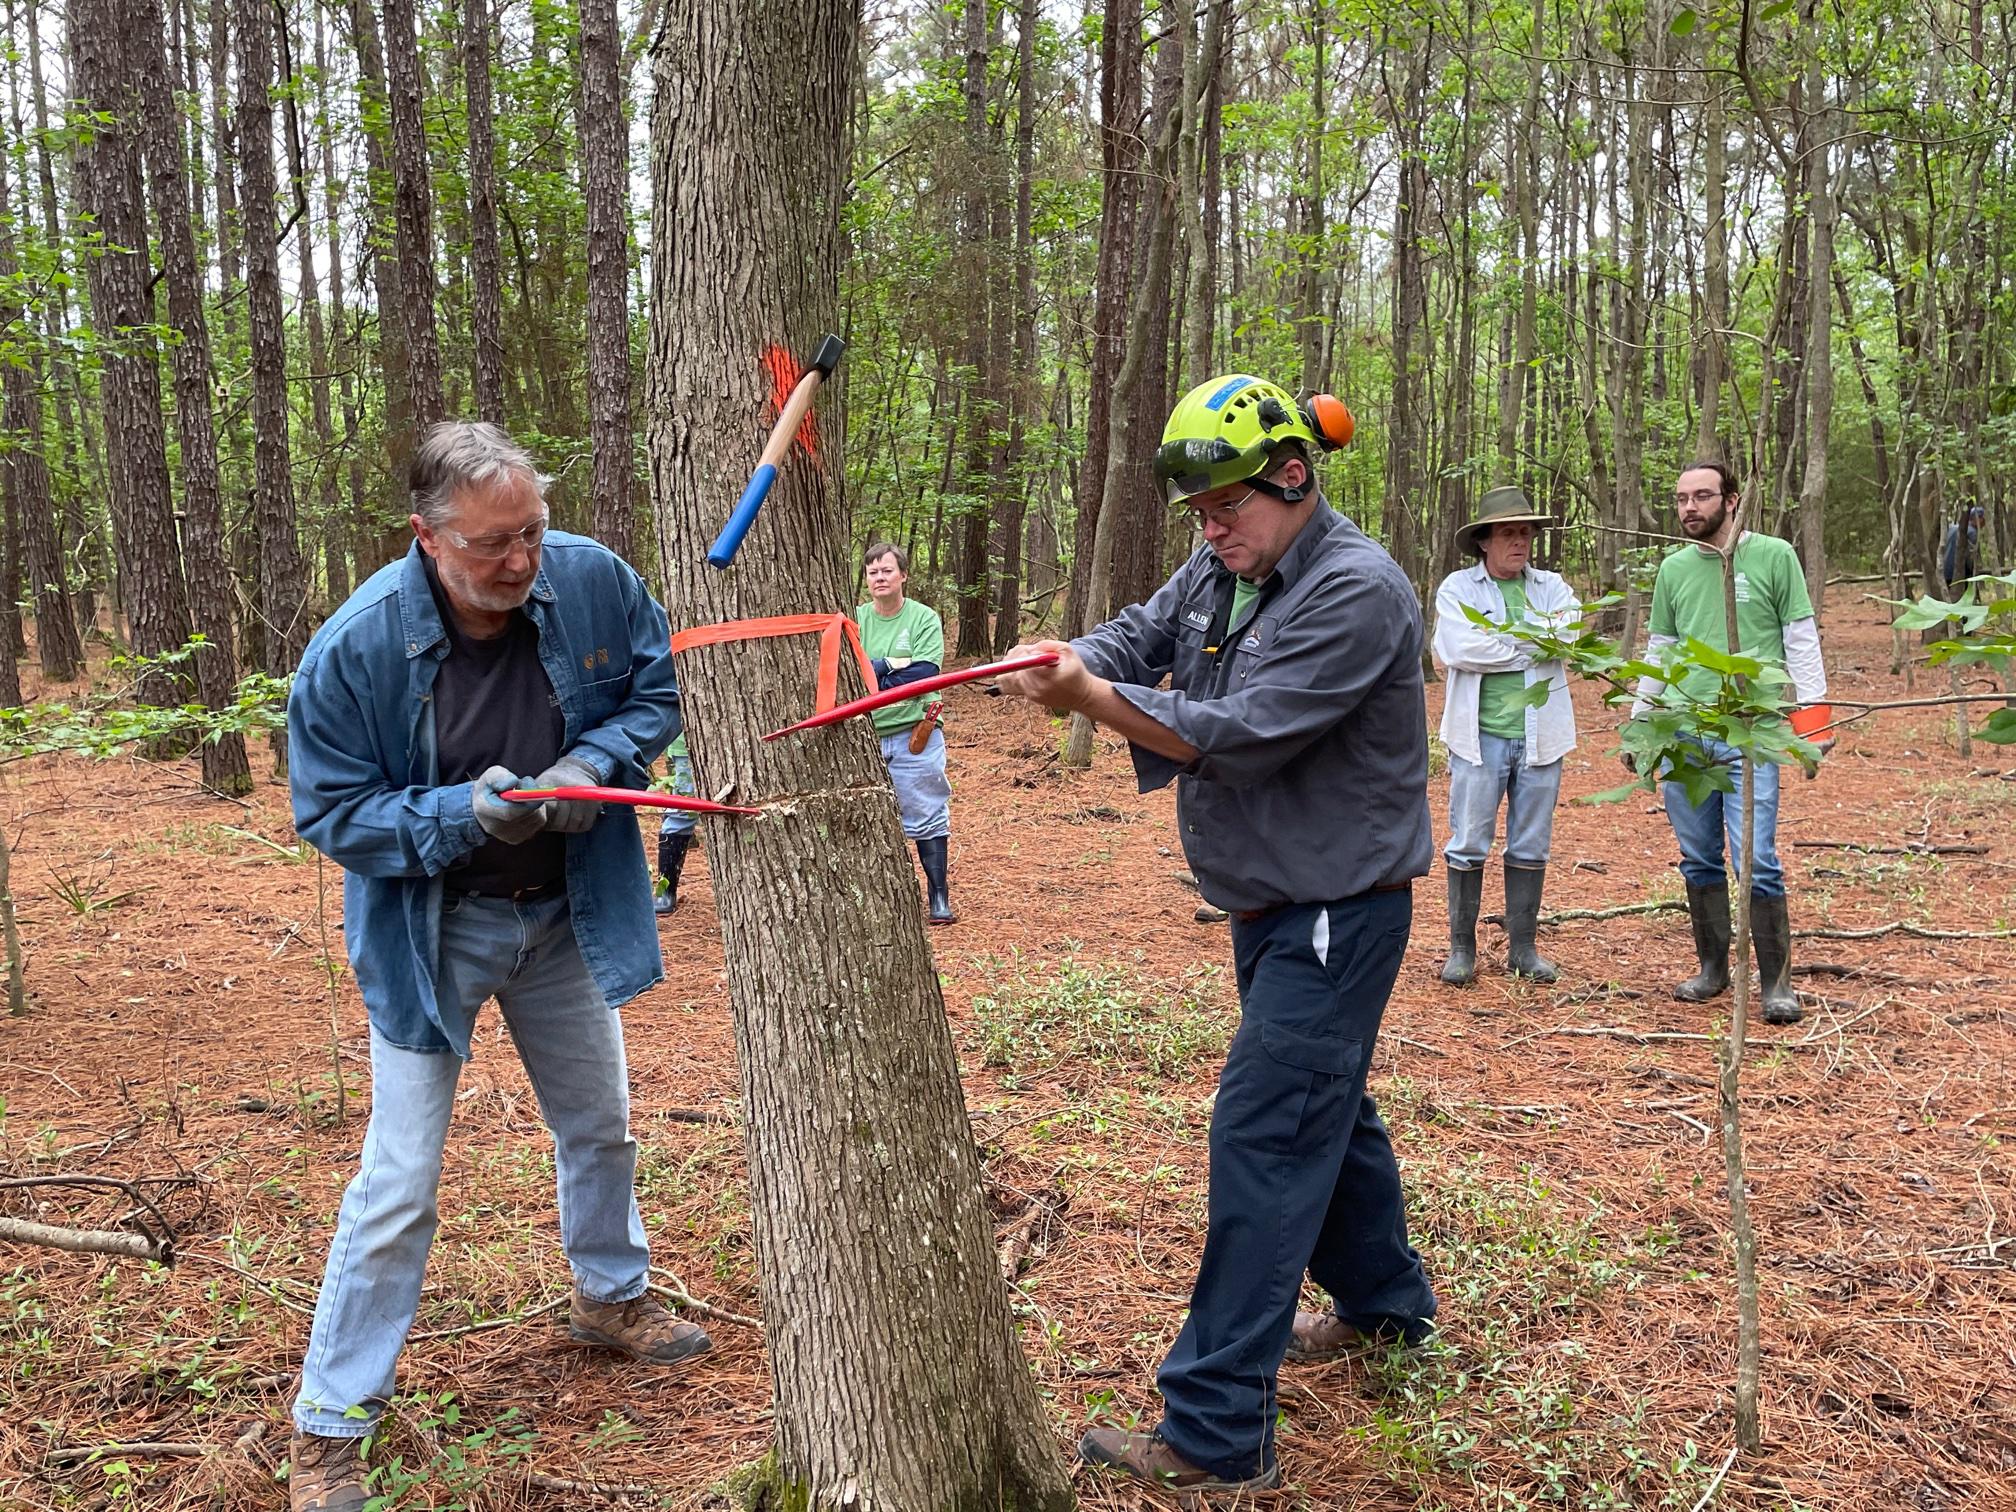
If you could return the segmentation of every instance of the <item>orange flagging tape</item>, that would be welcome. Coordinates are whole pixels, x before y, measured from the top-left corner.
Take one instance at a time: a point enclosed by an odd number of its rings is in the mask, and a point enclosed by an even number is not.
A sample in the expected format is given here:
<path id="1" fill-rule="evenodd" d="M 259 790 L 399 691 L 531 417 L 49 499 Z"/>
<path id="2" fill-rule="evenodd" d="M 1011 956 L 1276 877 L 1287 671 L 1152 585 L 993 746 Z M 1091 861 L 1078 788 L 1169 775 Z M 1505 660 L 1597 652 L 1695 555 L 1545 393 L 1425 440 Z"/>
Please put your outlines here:
<path id="1" fill-rule="evenodd" d="M 821 638 L 814 713 L 822 713 L 836 706 L 840 649 L 843 637 L 852 650 L 867 690 L 872 694 L 879 685 L 853 619 L 847 613 L 795 615 L 725 622 L 683 630 L 671 636 L 670 648 L 673 653 L 699 646 L 790 635 L 818 633 Z"/>

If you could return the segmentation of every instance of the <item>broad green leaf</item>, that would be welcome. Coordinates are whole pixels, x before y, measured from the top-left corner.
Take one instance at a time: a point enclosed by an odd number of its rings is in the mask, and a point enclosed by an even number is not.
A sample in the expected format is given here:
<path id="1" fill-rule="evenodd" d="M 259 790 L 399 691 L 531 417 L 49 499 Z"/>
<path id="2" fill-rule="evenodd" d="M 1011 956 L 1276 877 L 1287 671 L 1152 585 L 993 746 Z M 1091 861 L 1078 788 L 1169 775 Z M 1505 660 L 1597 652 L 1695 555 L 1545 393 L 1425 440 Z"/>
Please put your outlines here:
<path id="1" fill-rule="evenodd" d="M 1692 33 L 1697 26 L 1699 18 L 1696 12 L 1688 9 L 1682 9 L 1676 13 L 1670 25 L 1672 35 L 1684 37 Z"/>

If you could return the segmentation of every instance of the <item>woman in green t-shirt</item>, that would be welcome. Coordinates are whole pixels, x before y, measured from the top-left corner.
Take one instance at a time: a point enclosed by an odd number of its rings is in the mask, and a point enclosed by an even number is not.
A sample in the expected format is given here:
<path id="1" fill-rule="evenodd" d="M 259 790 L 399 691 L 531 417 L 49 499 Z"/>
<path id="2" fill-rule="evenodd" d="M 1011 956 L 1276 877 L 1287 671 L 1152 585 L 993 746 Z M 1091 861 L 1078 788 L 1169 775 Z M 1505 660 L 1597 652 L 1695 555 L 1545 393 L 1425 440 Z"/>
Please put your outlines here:
<path id="1" fill-rule="evenodd" d="M 906 700 L 874 711 L 873 722 L 896 793 L 904 832 L 915 844 L 928 886 L 930 924 L 949 924 L 957 920 L 948 899 L 949 787 L 943 733 L 937 726 L 943 703 L 935 697 Z M 877 540 L 864 551 L 863 566 L 870 597 L 854 614 L 864 647 L 883 691 L 937 675 L 944 658 L 944 633 L 941 618 L 925 604 L 906 598 L 908 555 L 893 543 Z"/>

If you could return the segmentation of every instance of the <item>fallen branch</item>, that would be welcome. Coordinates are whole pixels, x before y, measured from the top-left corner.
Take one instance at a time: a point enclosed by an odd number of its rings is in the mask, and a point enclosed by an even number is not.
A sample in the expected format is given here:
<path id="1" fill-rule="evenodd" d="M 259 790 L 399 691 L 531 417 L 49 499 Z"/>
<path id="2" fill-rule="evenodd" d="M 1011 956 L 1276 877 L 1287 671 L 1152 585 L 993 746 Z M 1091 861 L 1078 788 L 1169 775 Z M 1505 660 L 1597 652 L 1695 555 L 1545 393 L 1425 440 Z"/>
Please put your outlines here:
<path id="1" fill-rule="evenodd" d="M 568 1302 L 568 1295 L 564 1293 L 536 1306 L 520 1312 L 474 1323 L 408 1335 L 410 1342 L 445 1339 L 518 1325 L 550 1312 Z"/>
<path id="2" fill-rule="evenodd" d="M 1864 930 L 1809 929 L 1791 931 L 1795 938 L 1856 940 L 1869 939 L 1895 934 L 1931 940 L 1990 940 L 2016 937 L 2016 927 L 1983 931 L 1939 931 L 1904 922 L 1894 922 L 1881 926 Z"/>
<path id="3" fill-rule="evenodd" d="M 564 1478 L 536 1472 L 526 1472 L 525 1481 L 530 1488 L 559 1493 L 597 1496 L 612 1499 L 627 1497 L 657 1497 L 664 1494 L 662 1488 L 639 1484 L 609 1483 Z"/>
<path id="4" fill-rule="evenodd" d="M 77 1229 L 0 1216 L 0 1241 L 37 1245 L 71 1253 L 97 1253 L 167 1263 L 172 1257 L 172 1244 L 161 1242 L 148 1235 L 116 1230 L 93 1230 Z"/>
<path id="5" fill-rule="evenodd" d="M 1883 846 L 1850 841 L 1818 840 L 1800 840 L 1792 842 L 1793 848 L 1831 849 L 1874 855 L 1986 855 L 1990 853 L 1990 847 L 1979 845 L 1936 845 L 1912 844 L 1901 846 Z"/>
<path id="6" fill-rule="evenodd" d="M 685 1288 L 683 1282 L 672 1272 L 653 1266 L 654 1271 L 667 1277 L 678 1284 L 673 1287 L 650 1282 L 649 1290 L 658 1294 L 684 1310 L 761 1331 L 763 1327 L 761 1319 L 719 1308 L 693 1297 Z"/>
<path id="7" fill-rule="evenodd" d="M 1597 920 L 1670 911 L 1685 911 L 1687 904 L 1682 900 L 1664 900 L 1627 905 L 1606 909 L 1570 909 L 1540 916 L 1538 923 L 1544 926 L 1553 926 L 1564 922 Z M 1501 912 L 1481 917 L 1480 922 L 1502 924 L 1504 916 Z"/>
<path id="8" fill-rule="evenodd" d="M 203 1457 L 216 1452 L 216 1446 L 198 1442 L 133 1441 L 93 1445 L 68 1446 L 52 1449 L 44 1455 L 44 1464 L 59 1467 L 108 1457 L 150 1459 Z"/>
<path id="9" fill-rule="evenodd" d="M 1638 1031 L 1606 1026 L 1580 1027 L 1554 1027 L 1540 1032 L 1540 1035 L 1615 1038 L 1643 1045 L 1664 1042 L 1685 1042 L 1720 1044 L 1725 1037 L 1696 1032 L 1664 1031 Z M 1810 1049 L 1817 1048 L 1807 1040 L 1759 1039 L 1752 1037 L 1750 1044 L 1769 1048 Z"/>
<path id="10" fill-rule="evenodd" d="M 676 1107 L 658 1109 L 653 1115 L 657 1119 L 671 1122 L 732 1127 L 737 1126 L 738 1120 L 725 1114 L 703 1109 Z"/>

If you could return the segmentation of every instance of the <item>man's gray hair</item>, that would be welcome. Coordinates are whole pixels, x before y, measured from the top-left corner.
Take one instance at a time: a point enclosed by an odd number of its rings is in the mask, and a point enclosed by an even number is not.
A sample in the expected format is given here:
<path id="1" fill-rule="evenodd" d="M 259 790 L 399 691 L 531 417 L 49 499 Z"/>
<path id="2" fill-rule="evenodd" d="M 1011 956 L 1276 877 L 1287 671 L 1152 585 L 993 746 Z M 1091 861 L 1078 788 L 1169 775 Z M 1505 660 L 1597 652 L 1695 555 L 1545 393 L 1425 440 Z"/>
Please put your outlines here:
<path id="1" fill-rule="evenodd" d="M 410 472 L 410 488 L 413 510 L 430 529 L 442 526 L 453 510 L 455 493 L 464 488 L 489 486 L 516 477 L 530 480 L 542 499 L 549 478 L 539 472 L 530 454 L 495 424 L 479 421 L 454 420 L 438 422 L 427 430 L 413 456 Z"/>

